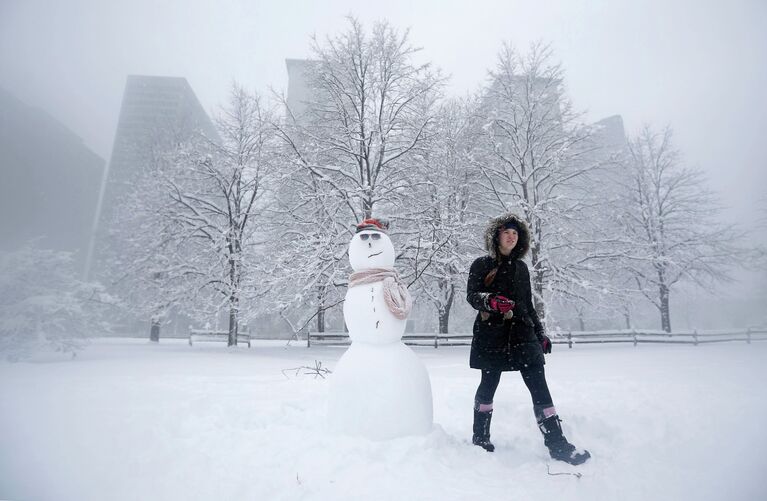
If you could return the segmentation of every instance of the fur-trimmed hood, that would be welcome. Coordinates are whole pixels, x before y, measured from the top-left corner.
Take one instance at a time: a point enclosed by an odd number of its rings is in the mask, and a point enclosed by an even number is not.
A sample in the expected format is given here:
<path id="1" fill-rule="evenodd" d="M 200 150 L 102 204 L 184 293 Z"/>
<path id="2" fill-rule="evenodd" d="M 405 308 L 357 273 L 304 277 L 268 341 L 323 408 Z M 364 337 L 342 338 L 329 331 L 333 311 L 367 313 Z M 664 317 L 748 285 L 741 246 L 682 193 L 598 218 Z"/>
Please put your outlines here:
<path id="1" fill-rule="evenodd" d="M 491 220 L 486 227 L 484 235 L 486 249 L 491 257 L 497 261 L 500 255 L 498 248 L 498 242 L 497 237 L 499 229 L 509 222 L 513 222 L 519 227 L 517 244 L 510 254 L 510 258 L 515 259 L 523 259 L 529 249 L 530 243 L 530 233 L 526 224 L 522 219 L 511 213 L 507 213 Z"/>

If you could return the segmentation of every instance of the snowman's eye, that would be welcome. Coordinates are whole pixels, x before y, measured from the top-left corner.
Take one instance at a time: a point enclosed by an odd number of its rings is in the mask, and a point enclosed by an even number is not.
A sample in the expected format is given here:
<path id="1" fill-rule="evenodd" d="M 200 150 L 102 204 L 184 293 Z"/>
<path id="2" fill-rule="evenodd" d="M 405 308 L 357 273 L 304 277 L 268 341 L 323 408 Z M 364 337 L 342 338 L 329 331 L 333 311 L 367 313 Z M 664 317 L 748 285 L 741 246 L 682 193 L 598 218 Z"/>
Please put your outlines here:
<path id="1" fill-rule="evenodd" d="M 372 240 L 379 240 L 382 236 L 378 233 L 374 233 L 372 234 L 360 234 L 360 239 L 364 241 L 368 239 L 369 236 Z"/>

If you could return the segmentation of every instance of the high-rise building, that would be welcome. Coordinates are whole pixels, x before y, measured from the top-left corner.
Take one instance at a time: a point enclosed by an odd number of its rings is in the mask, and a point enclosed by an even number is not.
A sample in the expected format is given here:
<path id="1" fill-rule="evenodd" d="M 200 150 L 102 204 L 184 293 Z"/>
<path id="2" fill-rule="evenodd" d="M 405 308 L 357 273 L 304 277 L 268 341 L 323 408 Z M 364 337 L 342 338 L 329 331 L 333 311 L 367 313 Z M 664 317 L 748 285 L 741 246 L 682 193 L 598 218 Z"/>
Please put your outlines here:
<path id="1" fill-rule="evenodd" d="M 107 175 L 100 219 L 104 221 L 105 216 L 109 216 L 115 197 L 129 188 L 143 169 L 150 168 L 153 155 L 177 141 L 197 132 L 213 139 L 218 137 L 213 125 L 185 78 L 129 75 L 127 79 Z"/>
<path id="2" fill-rule="evenodd" d="M 311 82 L 312 72 L 317 70 L 319 62 L 314 60 L 298 59 L 285 59 L 288 73 L 288 89 L 286 101 L 290 112 L 296 120 L 301 121 L 308 110 L 308 103 L 312 101 L 323 100 L 318 97 L 319 90 L 313 87 Z"/>
<path id="3" fill-rule="evenodd" d="M 308 67 L 309 61 L 297 59 L 285 59 L 288 75 L 287 105 L 294 114 L 298 115 L 302 114 L 305 108 L 304 102 L 309 98 L 310 92 L 306 74 Z"/>
<path id="4" fill-rule="evenodd" d="M 219 142 L 218 135 L 213 124 L 185 78 L 136 75 L 129 75 L 127 79 L 110 161 L 103 184 L 99 201 L 97 224 L 94 233 L 94 239 L 99 240 L 98 247 L 103 248 L 110 223 L 116 210 L 120 208 L 122 198 L 145 172 L 153 168 L 153 160 L 165 150 L 192 136 L 201 134 L 213 141 Z M 93 259 L 93 241 L 88 261 L 89 267 Z"/>
<path id="5" fill-rule="evenodd" d="M 625 130 L 621 115 L 613 115 L 600 120 L 594 124 L 599 129 L 594 133 L 601 145 L 607 148 L 620 149 L 625 148 L 627 142 Z"/>
<path id="6" fill-rule="evenodd" d="M 34 238 L 36 246 L 73 252 L 78 265 L 82 265 L 85 259 L 101 181 L 105 165 L 104 160 L 87 148 L 80 137 L 45 112 L 22 102 L 0 88 L 0 250 L 14 250 Z"/>

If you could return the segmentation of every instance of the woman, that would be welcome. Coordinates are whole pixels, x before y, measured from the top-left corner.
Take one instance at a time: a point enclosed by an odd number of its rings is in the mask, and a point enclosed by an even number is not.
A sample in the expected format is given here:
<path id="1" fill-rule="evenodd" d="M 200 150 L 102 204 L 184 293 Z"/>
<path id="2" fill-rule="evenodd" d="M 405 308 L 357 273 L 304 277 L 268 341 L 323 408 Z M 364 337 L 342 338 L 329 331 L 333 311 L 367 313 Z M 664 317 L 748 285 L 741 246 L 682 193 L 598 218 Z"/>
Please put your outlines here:
<path id="1" fill-rule="evenodd" d="M 493 398 L 503 371 L 519 371 L 531 395 L 536 419 L 552 458 L 574 464 L 581 464 L 591 457 L 589 451 L 579 451 L 565 439 L 546 381 L 544 369 L 544 353 L 551 353 L 551 341 L 544 333 L 543 327 L 533 306 L 528 267 L 522 260 L 529 248 L 529 231 L 525 223 L 512 213 L 492 219 L 485 232 L 485 244 L 489 255 L 476 259 L 471 266 L 467 286 L 467 301 L 479 312 L 474 323 L 469 367 L 482 370 L 481 380 L 475 396 L 473 433 L 472 442 L 490 452 L 494 451 L 489 431 L 493 407 Z"/>

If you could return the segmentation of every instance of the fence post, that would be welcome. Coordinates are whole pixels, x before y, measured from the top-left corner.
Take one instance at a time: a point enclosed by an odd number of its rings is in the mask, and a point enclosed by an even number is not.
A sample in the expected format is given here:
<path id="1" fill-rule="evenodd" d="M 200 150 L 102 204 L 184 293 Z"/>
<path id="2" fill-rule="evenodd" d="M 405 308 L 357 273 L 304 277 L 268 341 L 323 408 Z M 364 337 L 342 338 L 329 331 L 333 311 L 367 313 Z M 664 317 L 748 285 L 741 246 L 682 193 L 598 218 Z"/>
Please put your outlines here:
<path id="1" fill-rule="evenodd" d="M 307 348 L 310 348 L 311 346 L 310 336 L 311 332 L 308 328 L 307 331 Z"/>
<path id="2" fill-rule="evenodd" d="M 635 330 L 633 329 L 632 328 L 633 342 L 634 347 L 636 347 L 638 343 L 637 339 L 637 335 Z"/>
<path id="3" fill-rule="evenodd" d="M 693 338 L 695 347 L 696 346 L 698 346 L 698 335 L 697 330 L 696 328 L 693 332 Z"/>
<path id="4" fill-rule="evenodd" d="M 567 336 L 568 341 L 568 345 L 569 349 L 571 349 L 573 345 L 572 338 L 572 332 L 570 331 L 568 331 Z"/>
<path id="5" fill-rule="evenodd" d="M 751 344 L 751 327 L 748 327 L 747 332 L 747 344 Z"/>
<path id="6" fill-rule="evenodd" d="M 434 348 L 437 349 L 439 344 L 438 342 L 439 338 L 439 333 L 435 334 L 434 343 Z"/>

